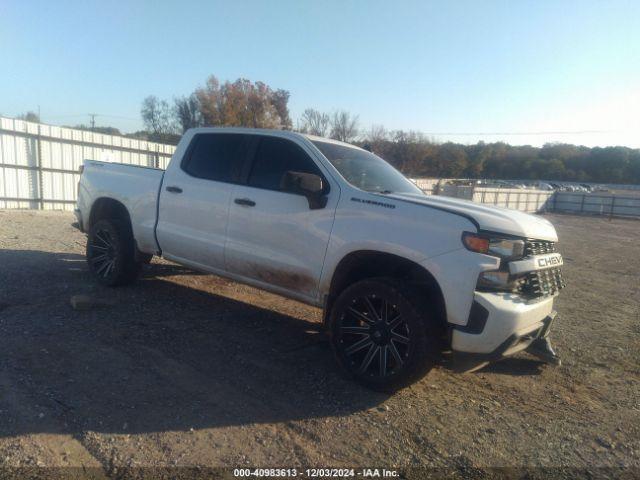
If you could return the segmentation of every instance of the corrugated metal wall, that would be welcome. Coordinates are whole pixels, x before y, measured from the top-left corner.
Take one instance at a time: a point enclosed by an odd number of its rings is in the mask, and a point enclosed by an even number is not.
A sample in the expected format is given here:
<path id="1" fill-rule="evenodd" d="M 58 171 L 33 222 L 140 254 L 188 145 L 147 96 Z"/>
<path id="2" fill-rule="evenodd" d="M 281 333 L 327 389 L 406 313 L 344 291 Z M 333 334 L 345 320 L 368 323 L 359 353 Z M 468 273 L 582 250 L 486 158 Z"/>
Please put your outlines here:
<path id="1" fill-rule="evenodd" d="M 134 139 L 48 125 L 0 117 L 0 208 L 45 209 L 59 209 L 72 210 L 76 199 L 76 188 L 79 175 L 78 170 L 84 159 L 90 159 L 162 168 L 166 168 L 176 146 Z"/>
<path id="2" fill-rule="evenodd" d="M 502 188 L 498 189 L 463 185 L 444 185 L 436 189 L 430 183 L 421 183 L 417 180 L 418 186 L 427 185 L 424 193 L 433 194 L 435 189 L 439 195 L 469 200 L 479 203 L 489 204 L 531 213 L 552 212 L 559 212 L 623 217 L 640 218 L 640 196 L 628 196 L 612 194 L 561 192 L 538 190 Z"/>
<path id="3" fill-rule="evenodd" d="M 553 210 L 568 213 L 573 213 L 627 217 L 640 218 L 640 196 L 605 195 L 601 194 L 565 192 L 557 192 L 553 201 Z"/>
<path id="4" fill-rule="evenodd" d="M 551 191 L 535 190 L 507 189 L 479 188 L 476 187 L 473 191 L 471 199 L 475 202 L 495 205 L 499 206 L 531 213 L 543 212 L 552 210 L 552 202 L 555 192 Z"/>

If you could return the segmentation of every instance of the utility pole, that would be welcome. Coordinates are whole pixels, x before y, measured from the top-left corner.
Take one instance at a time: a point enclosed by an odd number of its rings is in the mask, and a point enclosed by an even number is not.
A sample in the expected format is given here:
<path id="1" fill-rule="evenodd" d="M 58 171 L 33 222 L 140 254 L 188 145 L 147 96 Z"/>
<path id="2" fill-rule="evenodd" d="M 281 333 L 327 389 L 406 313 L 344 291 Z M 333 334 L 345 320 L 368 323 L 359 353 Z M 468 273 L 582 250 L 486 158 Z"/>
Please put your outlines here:
<path id="1" fill-rule="evenodd" d="M 87 115 L 89 115 L 91 119 L 91 131 L 93 132 L 95 128 L 95 118 L 97 115 L 98 114 L 91 113 Z"/>

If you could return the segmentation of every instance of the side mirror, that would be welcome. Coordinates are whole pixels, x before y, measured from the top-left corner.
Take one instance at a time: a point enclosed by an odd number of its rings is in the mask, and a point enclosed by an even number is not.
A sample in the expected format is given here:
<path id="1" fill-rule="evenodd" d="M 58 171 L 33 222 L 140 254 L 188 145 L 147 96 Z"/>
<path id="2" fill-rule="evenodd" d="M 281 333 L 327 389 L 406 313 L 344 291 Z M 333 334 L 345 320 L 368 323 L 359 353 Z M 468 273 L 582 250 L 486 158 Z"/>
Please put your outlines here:
<path id="1" fill-rule="evenodd" d="M 325 207 L 328 199 L 325 195 L 325 187 L 323 179 L 319 176 L 315 174 L 291 171 L 287 171 L 283 176 L 281 183 L 281 189 L 286 192 L 302 195 L 306 197 L 308 201 L 310 209 L 320 209 Z"/>

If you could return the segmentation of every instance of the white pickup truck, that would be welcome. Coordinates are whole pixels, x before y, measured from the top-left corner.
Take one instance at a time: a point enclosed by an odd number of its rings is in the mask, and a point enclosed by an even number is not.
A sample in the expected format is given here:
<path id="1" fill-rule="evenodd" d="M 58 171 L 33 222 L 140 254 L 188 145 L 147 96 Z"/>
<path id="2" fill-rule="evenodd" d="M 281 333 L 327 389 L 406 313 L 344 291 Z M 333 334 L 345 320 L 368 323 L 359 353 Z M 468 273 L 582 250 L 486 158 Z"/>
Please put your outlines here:
<path id="1" fill-rule="evenodd" d="M 564 285 L 561 274 L 562 256 L 556 251 L 557 233 L 550 222 L 537 216 L 445 197 L 428 196 L 380 157 L 353 145 L 292 132 L 233 128 L 202 128 L 186 131 L 166 171 L 142 167 L 86 160 L 83 165 L 76 213 L 80 229 L 88 234 L 86 253 L 89 267 L 101 283 L 112 286 L 133 282 L 143 264 L 155 254 L 196 270 L 213 273 L 322 308 L 326 327 L 339 364 L 354 378 L 369 387 L 388 390 L 409 383 L 428 370 L 437 354 L 449 350 L 457 370 L 468 371 L 526 348 L 548 362 L 559 363 L 547 337 L 554 316 L 553 299 Z"/>

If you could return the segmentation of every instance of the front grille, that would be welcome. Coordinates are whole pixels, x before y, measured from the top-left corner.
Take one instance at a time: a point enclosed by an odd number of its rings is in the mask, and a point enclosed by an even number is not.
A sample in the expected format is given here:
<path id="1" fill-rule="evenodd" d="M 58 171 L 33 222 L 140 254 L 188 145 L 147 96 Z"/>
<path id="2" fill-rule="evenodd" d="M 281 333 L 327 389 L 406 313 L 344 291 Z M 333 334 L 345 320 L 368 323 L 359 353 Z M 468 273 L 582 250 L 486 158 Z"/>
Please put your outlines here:
<path id="1" fill-rule="evenodd" d="M 526 274 L 524 278 L 520 282 L 518 289 L 523 295 L 533 298 L 548 296 L 556 294 L 560 290 L 566 286 L 562 276 L 561 268 L 556 267 L 542 270 L 533 271 Z"/>
<path id="2" fill-rule="evenodd" d="M 543 254 L 556 253 L 557 251 L 556 244 L 555 242 L 539 240 L 526 240 L 524 251 L 524 256 L 539 255 Z"/>

